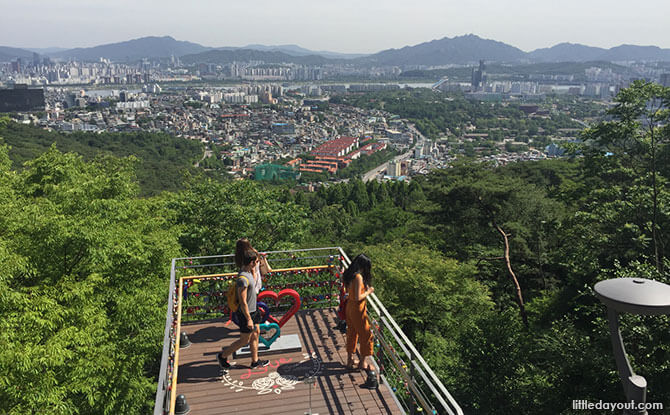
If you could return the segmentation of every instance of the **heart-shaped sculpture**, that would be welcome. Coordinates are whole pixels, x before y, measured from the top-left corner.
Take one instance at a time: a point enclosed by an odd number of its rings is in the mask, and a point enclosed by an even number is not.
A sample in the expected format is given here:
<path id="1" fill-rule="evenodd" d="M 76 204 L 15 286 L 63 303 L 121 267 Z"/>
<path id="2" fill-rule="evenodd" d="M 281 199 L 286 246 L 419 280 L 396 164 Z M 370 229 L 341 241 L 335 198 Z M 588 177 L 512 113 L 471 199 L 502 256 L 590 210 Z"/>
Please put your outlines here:
<path id="1" fill-rule="evenodd" d="M 259 337 L 259 341 L 267 347 L 269 348 L 271 344 L 275 342 L 279 337 L 281 333 L 281 330 L 279 325 L 275 323 L 264 323 L 260 325 L 261 333 Z"/>
<path id="2" fill-rule="evenodd" d="M 301 303 L 300 297 L 296 290 L 290 289 L 283 289 L 278 294 L 273 291 L 264 291 L 258 294 L 258 301 L 268 298 L 274 300 L 275 305 L 278 305 L 281 298 L 288 296 L 293 298 L 294 302 L 290 309 L 283 315 L 278 322 L 274 317 L 270 316 L 267 320 L 271 322 L 276 323 L 281 327 L 300 309 Z"/>

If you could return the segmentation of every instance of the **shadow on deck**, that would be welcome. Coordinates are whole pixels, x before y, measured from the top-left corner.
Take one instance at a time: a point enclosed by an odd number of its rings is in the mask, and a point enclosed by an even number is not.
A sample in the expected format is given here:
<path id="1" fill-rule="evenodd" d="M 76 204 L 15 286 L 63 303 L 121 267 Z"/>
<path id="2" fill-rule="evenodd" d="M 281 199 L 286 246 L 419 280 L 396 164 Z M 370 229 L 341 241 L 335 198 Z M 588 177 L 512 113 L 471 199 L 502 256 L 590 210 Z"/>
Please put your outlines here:
<path id="1" fill-rule="evenodd" d="M 254 370 L 249 369 L 250 357 L 229 359 L 234 365 L 227 375 L 222 375 L 216 360 L 216 354 L 222 347 L 231 343 L 239 336 L 239 329 L 231 322 L 227 327 L 223 320 L 210 320 L 181 324 L 182 331 L 187 332 L 192 345 L 179 351 L 178 393 L 186 395 L 192 415 L 215 414 L 289 414 L 304 413 L 310 410 L 310 388 L 312 412 L 322 414 L 399 414 L 404 412 L 397 405 L 392 392 L 382 384 L 377 390 L 364 389 L 359 386 L 366 380 L 363 372 L 347 372 L 345 368 L 346 358 L 345 335 L 335 329 L 336 315 L 333 309 L 301 310 L 283 326 L 282 335 L 298 334 L 303 351 L 261 356 L 270 360 L 270 366 Z M 313 377 L 317 380 L 314 385 L 304 384 L 304 378 Z"/>

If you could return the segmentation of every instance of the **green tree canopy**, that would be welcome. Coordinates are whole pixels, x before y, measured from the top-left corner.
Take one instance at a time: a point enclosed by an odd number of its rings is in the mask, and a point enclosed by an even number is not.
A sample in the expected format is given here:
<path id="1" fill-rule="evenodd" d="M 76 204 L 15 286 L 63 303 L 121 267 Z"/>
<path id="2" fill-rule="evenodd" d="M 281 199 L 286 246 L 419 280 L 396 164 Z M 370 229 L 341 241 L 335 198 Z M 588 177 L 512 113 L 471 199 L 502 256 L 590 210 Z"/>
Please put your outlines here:
<path id="1" fill-rule="evenodd" d="M 0 397 L 9 414 L 38 413 L 45 412 L 59 414 L 141 413 L 149 410 L 155 390 L 155 365 L 161 348 L 165 311 L 158 305 L 163 304 L 167 290 L 166 270 L 170 258 L 178 254 L 177 235 L 165 216 L 155 214 L 165 207 L 160 200 L 136 199 L 137 187 L 133 179 L 133 160 L 102 158 L 86 164 L 79 155 L 63 154 L 53 148 L 29 163 L 20 173 L 3 170 L 0 189 L 0 208 L 4 213 L 0 219 L 0 262 L 2 269 L 0 283 Z"/>

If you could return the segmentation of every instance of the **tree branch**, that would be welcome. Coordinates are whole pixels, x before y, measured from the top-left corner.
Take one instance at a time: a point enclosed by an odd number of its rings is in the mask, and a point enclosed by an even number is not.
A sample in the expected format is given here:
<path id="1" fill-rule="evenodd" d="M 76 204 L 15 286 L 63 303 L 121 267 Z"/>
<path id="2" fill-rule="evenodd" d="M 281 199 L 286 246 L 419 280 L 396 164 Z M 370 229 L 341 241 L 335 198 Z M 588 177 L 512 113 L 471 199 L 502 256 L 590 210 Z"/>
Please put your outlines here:
<path id="1" fill-rule="evenodd" d="M 477 264 L 476 262 L 476 266 L 479 266 L 482 261 L 491 261 L 500 260 L 504 260 L 505 258 L 504 256 L 500 256 L 500 257 L 479 258 Z"/>
<path id="2" fill-rule="evenodd" d="M 517 278 L 512 268 L 509 253 L 509 242 L 508 235 L 503 230 L 496 222 L 494 217 L 492 215 L 491 220 L 492 224 L 496 230 L 500 233 L 503 238 L 504 244 L 504 257 L 508 272 L 514 283 L 516 290 L 517 300 L 519 307 L 522 320 L 527 330 L 529 327 L 528 319 L 526 313 L 521 288 Z"/>
<path id="3" fill-rule="evenodd" d="M 517 278 L 512 268 L 509 253 L 509 236 L 497 223 L 493 211 L 482 203 L 481 197 L 479 197 L 478 201 L 481 207 L 488 212 L 492 226 L 502 235 L 504 246 L 504 258 L 508 272 L 514 283 L 516 290 L 517 301 L 519 306 L 520 314 L 525 327 L 528 329 L 529 325 L 527 315 L 525 309 L 521 288 Z"/>

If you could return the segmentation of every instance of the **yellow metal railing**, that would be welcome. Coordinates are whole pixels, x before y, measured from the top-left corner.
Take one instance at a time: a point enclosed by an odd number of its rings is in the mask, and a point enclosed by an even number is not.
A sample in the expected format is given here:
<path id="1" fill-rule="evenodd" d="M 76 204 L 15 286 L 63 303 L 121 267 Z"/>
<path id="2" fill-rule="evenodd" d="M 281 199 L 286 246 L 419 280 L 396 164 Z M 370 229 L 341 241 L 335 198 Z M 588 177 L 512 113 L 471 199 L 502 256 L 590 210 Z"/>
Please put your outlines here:
<path id="1" fill-rule="evenodd" d="M 181 333 L 181 325 L 183 292 L 184 282 L 197 279 L 202 280 L 225 277 L 233 277 L 239 274 L 236 272 L 227 272 L 229 273 L 209 274 L 179 277 L 178 285 L 178 293 L 176 315 L 177 315 L 176 326 L 176 339 L 174 359 L 174 368 L 172 374 L 171 384 L 170 407 L 169 415 L 174 415 L 177 392 L 179 357 L 179 352 Z M 336 266 L 332 264 L 328 265 L 321 265 L 305 267 L 296 267 L 290 268 L 272 269 L 272 273 L 294 272 L 312 270 L 320 270 L 333 268 Z"/>
<path id="2" fill-rule="evenodd" d="M 334 267 L 334 265 L 320 265 L 318 266 L 300 267 L 288 268 L 276 269 L 272 269 L 272 273 L 290 272 L 295 271 L 300 271 L 322 269 L 326 269 Z M 211 274 L 207 274 L 181 277 L 180 280 L 206 279 L 210 278 L 221 277 L 232 277 L 238 275 L 238 272 L 228 272 L 230 273 Z"/>
<path id="3" fill-rule="evenodd" d="M 393 397 L 399 407 L 410 413 L 417 412 L 436 414 L 463 415 L 463 411 L 401 329 L 376 295 L 372 294 L 369 298 L 368 312 L 378 344 L 375 365 L 382 381 L 389 390 L 393 390 Z M 233 255 L 216 255 L 204 257 L 174 258 L 172 262 L 167 314 L 164 338 L 164 347 L 160 370 L 154 415 L 174 415 L 175 411 L 182 318 L 182 308 L 186 308 L 185 318 L 194 317 L 189 312 L 190 302 L 183 299 L 191 294 L 187 288 L 198 280 L 229 279 L 236 276 L 238 272 L 226 272 L 234 269 Z M 323 293 L 328 292 L 325 302 L 332 306 L 338 303 L 335 287 L 339 288 L 339 276 L 336 272 L 330 280 L 287 282 L 282 279 L 281 273 L 297 273 L 330 269 L 334 271 L 346 268 L 352 262 L 340 247 L 329 247 L 267 252 L 273 256 L 267 259 L 272 263 L 286 266 L 272 270 L 279 278 L 274 287 L 288 286 L 305 288 L 305 298 L 312 298 L 311 306 L 323 307 Z M 197 269 L 205 269 L 225 272 L 199 275 L 177 275 L 191 273 Z M 215 283 L 214 290 L 204 293 L 208 302 L 212 301 L 212 294 L 223 288 Z M 307 264 L 324 262 L 329 265 L 297 266 Z M 316 285 L 318 295 L 314 296 L 314 282 L 321 283 Z M 223 308 L 214 308 L 215 313 Z M 200 294 L 204 292 L 195 290 Z"/>
<path id="4" fill-rule="evenodd" d="M 183 297 L 183 278 L 179 278 L 177 314 L 176 333 L 175 353 L 174 362 L 173 377 L 171 381 L 172 386 L 171 389 L 172 392 L 170 398 L 170 415 L 174 415 L 175 411 L 175 405 L 177 394 L 176 395 L 178 377 L 179 357 L 180 340 L 181 318 L 182 299 Z"/>

